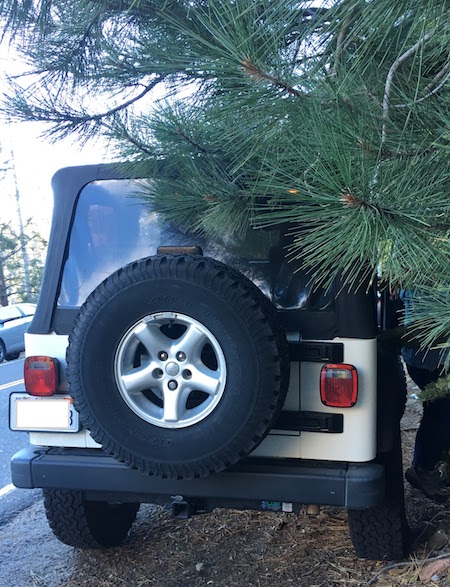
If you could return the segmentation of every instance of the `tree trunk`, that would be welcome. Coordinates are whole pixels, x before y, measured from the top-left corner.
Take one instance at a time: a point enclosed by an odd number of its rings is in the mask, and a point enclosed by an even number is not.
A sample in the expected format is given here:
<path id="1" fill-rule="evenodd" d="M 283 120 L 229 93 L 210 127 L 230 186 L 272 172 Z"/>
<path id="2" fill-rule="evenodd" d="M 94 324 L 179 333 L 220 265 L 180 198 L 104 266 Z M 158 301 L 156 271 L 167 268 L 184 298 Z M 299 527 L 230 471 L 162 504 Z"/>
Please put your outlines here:
<path id="1" fill-rule="evenodd" d="M 8 304 L 8 300 L 7 291 L 4 273 L 3 266 L 3 261 L 0 256 L 0 305 L 3 306 L 7 306 Z"/>
<path id="2" fill-rule="evenodd" d="M 23 297 L 24 301 L 30 301 L 31 294 L 30 277 L 30 265 L 27 247 L 27 241 L 25 237 L 20 201 L 20 195 L 15 167 L 14 154 L 11 147 L 11 167 L 13 176 L 15 191 L 15 197 L 17 208 L 17 214 L 19 225 L 20 242 L 23 265 L 23 289 L 24 295 Z"/>

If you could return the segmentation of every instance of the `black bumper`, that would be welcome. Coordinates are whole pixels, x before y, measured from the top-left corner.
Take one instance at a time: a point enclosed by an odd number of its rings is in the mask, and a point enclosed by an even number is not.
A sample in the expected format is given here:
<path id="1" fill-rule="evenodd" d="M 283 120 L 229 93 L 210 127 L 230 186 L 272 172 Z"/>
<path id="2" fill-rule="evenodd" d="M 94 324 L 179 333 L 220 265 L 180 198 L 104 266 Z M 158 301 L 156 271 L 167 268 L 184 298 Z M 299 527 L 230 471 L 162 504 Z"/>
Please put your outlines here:
<path id="1" fill-rule="evenodd" d="M 49 449 L 38 447 L 30 447 L 22 450 L 13 457 L 11 463 L 12 480 L 14 485 L 21 488 L 57 488 L 82 490 L 92 499 L 114 499 L 155 503 L 164 503 L 172 500 L 174 495 L 185 500 L 200 500 L 214 507 L 258 507 L 258 502 L 285 502 L 297 504 L 311 504 L 344 506 L 350 508 L 369 508 L 381 503 L 385 493 L 385 480 L 383 466 L 374 463 L 356 464 L 316 463 L 298 464 L 248 460 L 225 472 L 200 479 L 186 480 L 165 480 L 144 475 L 123 465 L 99 450 Z"/>

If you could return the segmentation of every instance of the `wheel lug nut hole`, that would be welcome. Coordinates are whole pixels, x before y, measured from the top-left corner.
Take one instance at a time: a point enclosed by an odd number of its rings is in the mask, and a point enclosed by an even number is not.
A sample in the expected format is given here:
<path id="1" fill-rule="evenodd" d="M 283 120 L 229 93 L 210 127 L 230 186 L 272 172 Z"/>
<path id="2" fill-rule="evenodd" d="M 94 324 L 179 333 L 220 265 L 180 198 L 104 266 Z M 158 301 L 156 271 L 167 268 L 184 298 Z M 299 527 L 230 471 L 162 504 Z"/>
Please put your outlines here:
<path id="1" fill-rule="evenodd" d="M 185 369 L 182 374 L 184 379 L 191 379 L 192 377 L 192 372 L 190 370 L 186 369 Z"/>
<path id="2" fill-rule="evenodd" d="M 180 361 L 185 361 L 186 359 L 186 354 L 183 352 L 178 352 L 176 356 L 177 360 Z"/>
<path id="3" fill-rule="evenodd" d="M 158 378 L 156 379 L 160 379 L 162 378 L 164 374 L 162 370 L 162 369 L 157 368 L 153 370 L 153 377 Z"/>
<path id="4" fill-rule="evenodd" d="M 177 382 L 174 380 L 172 380 L 168 382 L 168 386 L 171 391 L 176 390 L 178 386 Z"/>
<path id="5" fill-rule="evenodd" d="M 160 351 L 158 355 L 159 359 L 162 361 L 166 361 L 168 358 L 168 353 L 164 351 Z"/>

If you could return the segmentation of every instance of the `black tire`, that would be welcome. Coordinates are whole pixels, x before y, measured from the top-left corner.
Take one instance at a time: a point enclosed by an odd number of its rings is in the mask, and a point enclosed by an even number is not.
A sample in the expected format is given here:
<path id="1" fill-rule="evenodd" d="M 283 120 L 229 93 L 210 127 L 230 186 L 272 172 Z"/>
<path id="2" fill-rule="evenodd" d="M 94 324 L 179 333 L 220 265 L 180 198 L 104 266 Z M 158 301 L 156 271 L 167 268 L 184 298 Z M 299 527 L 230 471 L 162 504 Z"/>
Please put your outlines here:
<path id="1" fill-rule="evenodd" d="M 223 470 L 251 452 L 265 436 L 282 407 L 287 392 L 289 364 L 286 339 L 279 325 L 275 308 L 252 282 L 234 270 L 215 260 L 199 256 L 163 255 L 137 261 L 114 273 L 91 294 L 81 309 L 70 336 L 67 356 L 69 386 L 83 423 L 103 449 L 120 461 L 144 473 L 164 478 L 195 478 Z M 191 349 L 193 369 L 183 370 L 183 364 L 174 358 L 175 349 L 181 339 L 167 331 L 173 326 L 191 332 L 201 330 L 207 343 Z M 127 390 L 127 373 L 152 366 L 155 361 L 160 361 L 137 392 Z M 217 392 L 198 392 L 200 383 L 192 373 L 201 373 L 206 369 L 209 382 L 217 380 Z M 169 383 L 176 386 L 176 406 L 169 418 L 170 404 Z M 203 352 L 207 346 L 212 352 L 212 364 L 204 366 Z M 152 340 L 146 345 L 134 341 L 143 332 Z M 178 379 L 167 381 L 169 366 L 178 373 Z M 162 363 L 160 350 L 170 355 L 170 362 Z M 190 385 L 184 381 L 185 374 L 193 376 Z M 129 369 L 121 368 L 127 360 Z"/>
<path id="2" fill-rule="evenodd" d="M 380 457 L 379 461 L 384 464 L 386 475 L 386 494 L 384 503 L 376 507 L 363 510 L 348 510 L 350 536 L 357 556 L 361 558 L 372 560 L 401 560 L 407 555 L 410 539 L 409 530 L 405 513 L 402 458 L 400 433 L 398 428 L 394 450 Z"/>
<path id="3" fill-rule="evenodd" d="M 6 361 L 10 361 L 15 360 L 19 358 L 20 354 L 19 352 L 13 352 L 15 353 L 10 353 L 5 356 Z"/>
<path id="4" fill-rule="evenodd" d="M 112 504 L 101 501 L 88 501 L 83 498 L 82 492 L 76 490 L 56 489 L 43 489 L 45 511 L 50 526 L 55 536 L 63 543 L 78 548 L 106 548 L 120 545 L 126 538 L 135 520 L 139 507 L 138 503 L 128 503 Z"/>
<path id="5" fill-rule="evenodd" d="M 1 363 L 5 360 L 6 356 L 6 348 L 4 343 L 0 338 L 0 363 Z"/>

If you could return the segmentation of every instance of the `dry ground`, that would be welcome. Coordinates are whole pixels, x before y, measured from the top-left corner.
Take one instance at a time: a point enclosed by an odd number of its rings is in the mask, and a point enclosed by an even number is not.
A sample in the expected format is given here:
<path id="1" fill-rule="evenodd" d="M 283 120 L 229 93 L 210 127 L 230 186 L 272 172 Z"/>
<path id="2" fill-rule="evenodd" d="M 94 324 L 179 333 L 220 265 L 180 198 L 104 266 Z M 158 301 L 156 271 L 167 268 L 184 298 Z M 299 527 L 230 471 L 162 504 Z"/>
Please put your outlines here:
<path id="1" fill-rule="evenodd" d="M 161 508 L 143 507 L 132 533 L 124 546 L 106 551 L 77 551 L 58 542 L 48 529 L 41 503 L 36 504 L 0 530 L 0 585 L 20 587 L 238 587 L 319 587 L 376 585 L 380 587 L 428 585 L 450 586 L 450 571 L 432 569 L 430 581 L 420 577 L 433 557 L 450 554 L 450 507 L 437 505 L 425 499 L 415 490 L 407 486 L 406 491 L 408 515 L 411 525 L 417 529 L 417 540 L 410 558 L 392 569 L 384 564 L 357 560 L 349 538 L 345 511 L 325 507 L 317 517 L 298 516 L 286 514 L 254 512 L 220 511 L 186 520 L 174 520 Z M 410 398 L 403 422 L 405 462 L 409 463 L 416 429 L 420 418 L 420 402 Z"/>

